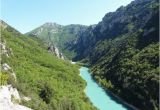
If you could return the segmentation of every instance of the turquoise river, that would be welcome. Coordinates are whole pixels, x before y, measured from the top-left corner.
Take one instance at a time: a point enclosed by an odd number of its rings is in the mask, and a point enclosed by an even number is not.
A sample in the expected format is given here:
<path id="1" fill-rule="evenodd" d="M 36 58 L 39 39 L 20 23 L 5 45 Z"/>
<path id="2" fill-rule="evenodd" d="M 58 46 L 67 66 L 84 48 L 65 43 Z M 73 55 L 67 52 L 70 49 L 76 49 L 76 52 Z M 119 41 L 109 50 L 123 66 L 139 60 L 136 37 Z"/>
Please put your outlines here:
<path id="1" fill-rule="evenodd" d="M 89 69 L 85 67 L 81 67 L 80 70 L 80 75 L 87 83 L 87 85 L 85 91 L 86 95 L 88 96 L 90 100 L 93 104 L 95 106 L 99 109 L 102 110 L 134 110 L 128 107 L 121 101 L 117 98 L 113 97 L 113 94 L 112 96 L 108 90 L 108 92 L 106 91 L 101 87 L 92 79 L 91 75 L 88 70 Z"/>

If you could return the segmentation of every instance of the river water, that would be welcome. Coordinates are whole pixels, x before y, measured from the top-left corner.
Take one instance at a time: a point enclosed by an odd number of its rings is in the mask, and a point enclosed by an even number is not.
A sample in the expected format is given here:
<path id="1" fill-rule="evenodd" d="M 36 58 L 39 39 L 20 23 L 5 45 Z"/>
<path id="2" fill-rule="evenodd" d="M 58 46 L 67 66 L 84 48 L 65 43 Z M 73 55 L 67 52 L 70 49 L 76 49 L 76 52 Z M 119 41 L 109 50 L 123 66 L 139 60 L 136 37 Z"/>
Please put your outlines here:
<path id="1" fill-rule="evenodd" d="M 90 72 L 89 74 L 88 68 L 84 67 L 81 67 L 80 70 L 80 75 L 87 83 L 87 85 L 85 91 L 86 95 L 88 96 L 90 100 L 93 104 L 95 106 L 99 109 L 102 110 L 132 110 L 122 104 L 122 102 L 118 99 L 112 96 L 109 92 L 105 91 L 104 90 L 104 89 L 97 84 L 92 78 Z"/>

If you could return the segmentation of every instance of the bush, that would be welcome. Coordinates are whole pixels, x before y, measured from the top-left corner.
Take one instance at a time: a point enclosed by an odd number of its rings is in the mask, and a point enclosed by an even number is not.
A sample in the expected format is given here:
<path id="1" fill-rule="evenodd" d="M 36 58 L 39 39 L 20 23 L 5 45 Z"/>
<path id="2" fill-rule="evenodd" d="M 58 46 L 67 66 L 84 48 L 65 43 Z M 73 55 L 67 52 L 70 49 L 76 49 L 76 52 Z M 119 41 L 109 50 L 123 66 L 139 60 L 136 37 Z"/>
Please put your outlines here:
<path id="1" fill-rule="evenodd" d="M 4 72 L 0 72 L 0 85 L 6 85 L 9 77 L 8 74 L 9 73 Z"/>
<path id="2" fill-rule="evenodd" d="M 44 101 L 48 104 L 48 102 L 49 104 L 53 95 L 53 90 L 50 86 L 49 84 L 45 83 L 41 89 L 39 95 L 43 100 Z"/>

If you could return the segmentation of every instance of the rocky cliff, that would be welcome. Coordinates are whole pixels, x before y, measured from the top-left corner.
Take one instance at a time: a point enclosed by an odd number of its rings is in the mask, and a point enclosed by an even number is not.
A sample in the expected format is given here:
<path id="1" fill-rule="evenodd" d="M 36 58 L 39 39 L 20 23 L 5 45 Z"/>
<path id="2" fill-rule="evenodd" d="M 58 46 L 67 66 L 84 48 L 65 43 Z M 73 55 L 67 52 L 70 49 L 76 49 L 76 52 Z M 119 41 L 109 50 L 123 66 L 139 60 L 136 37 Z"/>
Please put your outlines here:
<path id="1" fill-rule="evenodd" d="M 48 51 L 51 52 L 51 53 L 59 58 L 64 60 L 64 58 L 63 54 L 59 52 L 58 48 L 54 45 L 53 44 L 48 46 Z"/>
<path id="2" fill-rule="evenodd" d="M 73 45 L 75 52 L 76 50 L 77 56 L 73 59 L 75 60 L 79 60 L 85 57 L 90 55 L 92 53 L 92 49 L 96 46 L 97 42 L 102 41 L 108 39 L 113 39 L 120 36 L 127 34 L 130 34 L 135 32 L 139 29 L 144 29 L 146 32 L 150 29 L 146 29 L 146 25 L 149 20 L 155 15 L 159 12 L 155 9 L 158 7 L 158 0 L 136 0 L 132 2 L 127 6 L 125 7 L 122 6 L 119 8 L 114 12 L 107 13 L 103 18 L 101 22 L 100 22 L 96 25 L 91 26 L 84 31 L 78 38 L 75 45 Z M 153 36 L 154 41 L 157 41 L 158 39 L 158 38 Z M 154 28 L 154 31 L 157 31 L 157 28 Z"/>

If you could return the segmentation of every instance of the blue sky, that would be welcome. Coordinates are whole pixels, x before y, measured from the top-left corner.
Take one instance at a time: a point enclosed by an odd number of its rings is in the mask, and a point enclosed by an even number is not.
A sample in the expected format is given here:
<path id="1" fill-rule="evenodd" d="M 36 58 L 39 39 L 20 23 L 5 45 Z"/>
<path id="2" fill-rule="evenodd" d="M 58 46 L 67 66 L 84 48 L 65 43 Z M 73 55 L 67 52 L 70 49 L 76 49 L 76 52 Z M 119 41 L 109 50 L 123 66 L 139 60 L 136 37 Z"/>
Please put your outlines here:
<path id="1" fill-rule="evenodd" d="M 87 25 L 96 24 L 100 21 L 101 21 L 104 16 L 106 13 L 115 11 L 120 6 L 129 4 L 129 3 L 134 0 L 1 0 L 1 16 L 0 18 L 16 29 L 23 33 L 30 31 L 46 22 L 55 22 L 62 25 L 75 24 L 80 24 Z"/>

